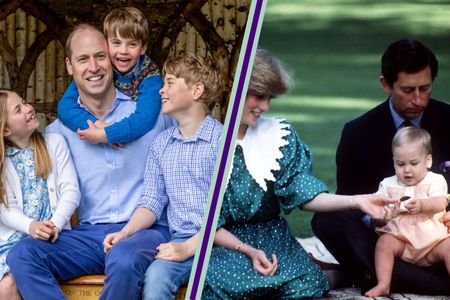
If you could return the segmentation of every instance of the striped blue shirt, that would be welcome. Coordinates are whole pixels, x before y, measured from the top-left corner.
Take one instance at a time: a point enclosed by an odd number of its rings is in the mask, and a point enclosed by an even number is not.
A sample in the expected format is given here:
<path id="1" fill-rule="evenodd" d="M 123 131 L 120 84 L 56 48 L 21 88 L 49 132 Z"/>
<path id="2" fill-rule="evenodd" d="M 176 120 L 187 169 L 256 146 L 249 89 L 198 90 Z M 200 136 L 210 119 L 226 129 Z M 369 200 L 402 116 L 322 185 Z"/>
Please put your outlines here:
<path id="1" fill-rule="evenodd" d="M 187 139 L 182 137 L 178 127 L 169 128 L 163 132 L 155 139 L 149 152 L 144 178 L 144 189 L 137 208 L 144 207 L 154 212 L 159 219 L 164 208 L 167 204 L 167 216 L 171 236 L 183 234 L 195 234 L 200 230 L 207 200 L 223 126 L 211 116 L 207 116 L 197 131 L 195 135 Z"/>

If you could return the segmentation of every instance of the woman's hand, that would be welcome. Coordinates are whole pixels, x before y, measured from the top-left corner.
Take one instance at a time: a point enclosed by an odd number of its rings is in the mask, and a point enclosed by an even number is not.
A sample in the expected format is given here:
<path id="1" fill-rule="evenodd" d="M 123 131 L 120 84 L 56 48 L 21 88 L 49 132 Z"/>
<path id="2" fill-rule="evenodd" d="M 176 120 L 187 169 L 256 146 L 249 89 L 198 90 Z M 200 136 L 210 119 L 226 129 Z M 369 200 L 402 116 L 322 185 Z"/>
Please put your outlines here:
<path id="1" fill-rule="evenodd" d="M 355 195 L 355 204 L 358 208 L 366 213 L 375 219 L 387 220 L 390 219 L 396 215 L 398 205 L 399 201 L 398 199 L 390 199 L 378 194 L 369 194 L 365 195 Z M 393 204 L 394 204 L 393 208 L 388 207 Z"/>
<path id="2" fill-rule="evenodd" d="M 271 262 L 267 259 L 266 255 L 263 250 L 255 249 L 251 255 L 250 254 L 250 258 L 252 262 L 254 270 L 263 275 L 274 275 L 276 272 L 278 268 L 278 262 L 277 258 L 275 254 L 272 254 L 272 262 Z"/>
<path id="3" fill-rule="evenodd" d="M 155 249 L 159 251 L 155 257 L 157 259 L 161 259 L 173 261 L 178 262 L 182 262 L 193 256 L 190 252 L 191 252 L 188 246 L 183 242 L 179 243 L 175 242 L 170 242 L 166 243 L 162 243 Z"/>

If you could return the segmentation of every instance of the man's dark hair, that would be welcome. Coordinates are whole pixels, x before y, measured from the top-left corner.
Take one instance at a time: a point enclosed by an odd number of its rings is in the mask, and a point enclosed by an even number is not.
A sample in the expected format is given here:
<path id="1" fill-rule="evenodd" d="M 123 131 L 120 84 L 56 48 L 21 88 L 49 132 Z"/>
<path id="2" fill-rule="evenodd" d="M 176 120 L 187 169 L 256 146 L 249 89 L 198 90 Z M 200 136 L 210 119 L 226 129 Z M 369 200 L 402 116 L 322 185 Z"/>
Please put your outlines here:
<path id="1" fill-rule="evenodd" d="M 394 83 L 398 78 L 398 73 L 403 72 L 410 74 L 416 73 L 424 69 L 429 66 L 431 70 L 432 81 L 437 76 L 438 70 L 438 62 L 433 52 L 417 40 L 409 39 L 401 39 L 388 46 L 382 57 L 381 63 L 382 65 L 381 73 L 389 85 L 392 87 Z"/>

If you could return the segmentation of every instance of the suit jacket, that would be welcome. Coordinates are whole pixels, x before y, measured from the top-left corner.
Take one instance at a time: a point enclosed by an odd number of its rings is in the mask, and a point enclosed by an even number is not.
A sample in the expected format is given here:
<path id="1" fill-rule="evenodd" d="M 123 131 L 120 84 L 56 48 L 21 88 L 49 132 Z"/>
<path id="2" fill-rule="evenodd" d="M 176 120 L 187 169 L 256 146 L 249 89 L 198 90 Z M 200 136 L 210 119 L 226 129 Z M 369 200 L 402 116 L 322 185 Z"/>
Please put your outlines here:
<path id="1" fill-rule="evenodd" d="M 393 176 L 395 173 L 391 148 L 391 143 L 396 131 L 395 125 L 389 107 L 389 99 L 361 116 L 345 124 L 337 150 L 336 155 L 337 177 L 337 194 L 351 194 L 372 193 L 377 191 L 379 183 L 386 177 Z M 432 171 L 444 175 L 450 188 L 450 176 L 439 171 L 439 165 L 446 160 L 450 160 L 450 105 L 436 100 L 430 99 L 429 103 L 422 116 L 421 127 L 430 133 L 432 140 L 432 152 L 433 160 Z"/>

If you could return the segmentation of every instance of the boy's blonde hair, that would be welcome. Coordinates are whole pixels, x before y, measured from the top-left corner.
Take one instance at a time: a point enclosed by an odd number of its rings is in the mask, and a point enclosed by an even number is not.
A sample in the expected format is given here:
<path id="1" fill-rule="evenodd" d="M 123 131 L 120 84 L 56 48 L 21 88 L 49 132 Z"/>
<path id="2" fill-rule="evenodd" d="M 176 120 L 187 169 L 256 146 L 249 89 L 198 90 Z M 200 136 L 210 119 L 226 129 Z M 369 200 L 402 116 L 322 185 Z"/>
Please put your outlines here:
<path id="1" fill-rule="evenodd" d="M 103 32 L 106 37 L 116 37 L 119 35 L 123 38 L 127 38 L 137 40 L 141 40 L 143 45 L 147 45 L 149 38 L 149 25 L 147 19 L 143 13 L 138 9 L 134 7 L 121 7 L 119 8 L 115 8 L 108 13 L 105 18 L 103 24 Z"/>
<path id="2" fill-rule="evenodd" d="M 393 139 L 392 144 L 392 153 L 398 147 L 404 144 L 411 143 L 417 143 L 422 149 L 425 153 L 427 155 L 432 153 L 431 137 L 429 133 L 425 129 L 413 127 L 414 126 L 408 126 L 410 127 L 405 127 L 398 130 Z"/>
<path id="3" fill-rule="evenodd" d="M 13 146 L 4 136 L 4 132 L 7 127 L 6 121 L 7 117 L 7 101 L 8 97 L 11 93 L 15 93 L 14 91 L 2 89 L 0 92 L 0 174 L 1 178 L 0 183 L 0 203 L 4 203 L 7 207 L 6 186 L 6 169 L 7 161 L 6 150 L 7 146 Z M 36 175 L 41 177 L 44 181 L 46 179 L 51 171 L 52 167 L 51 159 L 43 136 L 37 129 L 31 136 L 31 145 L 34 150 L 35 157 Z"/>
<path id="4" fill-rule="evenodd" d="M 163 76 L 170 74 L 175 76 L 178 78 L 183 78 L 186 84 L 190 87 L 194 84 L 200 82 L 204 84 L 204 91 L 202 95 L 199 99 L 203 105 L 206 112 L 209 113 L 214 105 L 222 96 L 224 89 L 223 75 L 216 65 L 211 59 L 202 57 L 189 53 L 183 53 L 173 58 L 169 58 L 164 64 L 162 71 Z"/>

